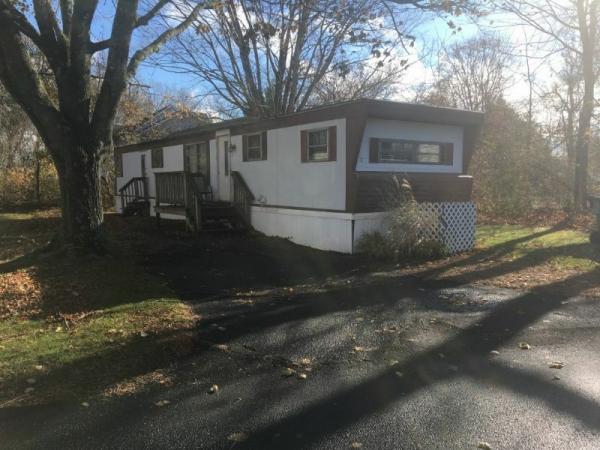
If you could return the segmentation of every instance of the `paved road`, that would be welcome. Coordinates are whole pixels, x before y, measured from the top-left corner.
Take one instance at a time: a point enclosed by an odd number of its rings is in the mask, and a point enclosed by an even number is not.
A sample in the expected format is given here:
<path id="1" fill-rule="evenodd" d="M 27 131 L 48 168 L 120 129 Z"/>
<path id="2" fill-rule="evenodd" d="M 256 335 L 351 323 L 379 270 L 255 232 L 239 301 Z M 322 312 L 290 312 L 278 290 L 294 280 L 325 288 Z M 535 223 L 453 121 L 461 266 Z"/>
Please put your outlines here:
<path id="1" fill-rule="evenodd" d="M 162 391 L 92 405 L 88 409 L 77 405 L 1 409 L 0 414 L 0 448 L 69 448 L 344 449 L 475 449 L 483 441 L 495 449 L 600 449 L 600 305 L 597 300 L 560 295 L 561 284 L 530 293 L 492 289 L 423 285 L 410 278 L 373 277 L 364 282 L 342 281 L 323 289 L 242 293 L 236 296 L 197 303 L 203 317 L 199 330 L 199 352 L 176 368 L 177 384 Z M 215 395 L 206 392 L 213 383 L 221 388 Z M 553 361 L 565 363 L 562 369 L 548 368 Z M 295 371 L 290 377 L 282 376 L 287 367 Z M 530 350 L 519 349 L 521 341 L 530 344 Z M 170 400 L 167 406 L 155 406 L 158 400 Z"/>

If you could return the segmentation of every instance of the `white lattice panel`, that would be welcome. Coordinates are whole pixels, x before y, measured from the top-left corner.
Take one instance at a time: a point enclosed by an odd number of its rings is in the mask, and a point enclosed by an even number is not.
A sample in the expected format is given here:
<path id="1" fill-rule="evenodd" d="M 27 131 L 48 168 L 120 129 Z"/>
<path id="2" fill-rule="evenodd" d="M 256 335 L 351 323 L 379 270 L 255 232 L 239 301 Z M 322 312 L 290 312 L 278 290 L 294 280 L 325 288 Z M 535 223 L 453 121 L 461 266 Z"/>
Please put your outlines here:
<path id="1" fill-rule="evenodd" d="M 435 216 L 437 219 L 432 221 L 434 225 L 429 229 L 423 230 L 423 234 L 429 239 L 436 240 L 444 244 L 448 252 L 452 254 L 467 251 L 472 249 L 474 245 L 475 235 L 476 213 L 475 205 L 471 202 L 445 202 L 443 203 L 420 203 L 419 206 L 426 212 Z"/>

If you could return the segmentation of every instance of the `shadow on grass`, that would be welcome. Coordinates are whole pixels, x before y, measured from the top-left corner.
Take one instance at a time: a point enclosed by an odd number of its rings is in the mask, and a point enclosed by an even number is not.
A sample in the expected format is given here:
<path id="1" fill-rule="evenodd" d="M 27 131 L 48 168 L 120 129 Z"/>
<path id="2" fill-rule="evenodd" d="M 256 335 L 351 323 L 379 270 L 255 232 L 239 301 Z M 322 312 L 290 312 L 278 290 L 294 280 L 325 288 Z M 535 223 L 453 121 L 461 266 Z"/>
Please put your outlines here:
<path id="1" fill-rule="evenodd" d="M 435 347 L 414 356 L 407 361 L 369 379 L 334 393 L 297 413 L 284 417 L 253 434 L 246 445 L 255 448 L 267 448 L 273 445 L 273 436 L 278 436 L 277 445 L 287 448 L 303 448 L 388 407 L 404 396 L 463 375 L 510 389 L 520 395 L 542 400 L 550 407 L 572 416 L 588 426 L 600 430 L 600 405 L 570 389 L 546 382 L 534 374 L 504 366 L 489 359 L 488 352 L 505 344 L 544 315 L 561 307 L 563 301 L 578 294 L 585 286 L 597 285 L 600 278 L 600 268 L 532 289 L 496 306 L 481 320 Z M 145 264 L 155 273 L 164 273 L 170 285 L 179 287 L 179 292 L 200 302 L 207 293 L 223 293 L 231 288 L 244 289 L 313 281 L 358 270 L 356 260 L 323 254 L 300 251 L 291 255 L 283 251 L 293 247 L 288 243 L 265 244 L 273 240 L 220 238 L 211 242 L 190 243 L 184 242 L 170 247 L 172 252 L 163 259 L 161 253 L 150 254 Z M 404 296 L 423 297 L 419 292 L 420 278 L 433 276 L 437 272 L 425 270 L 413 277 L 402 276 L 368 281 L 361 285 L 329 289 L 325 292 L 287 295 L 279 299 L 268 298 L 251 307 L 230 307 L 214 324 L 226 327 L 227 332 L 218 334 L 200 327 L 198 338 L 208 344 L 215 342 L 227 343 L 252 332 L 265 331 L 286 323 L 298 322 L 364 306 L 398 307 L 398 300 Z M 156 359 L 151 365 L 114 369 L 115 361 L 131 358 L 145 345 L 144 351 L 155 352 L 154 342 L 134 339 L 91 358 L 82 358 L 53 371 L 48 377 L 66 377 L 77 371 L 94 371 L 101 367 L 113 367 L 114 373 L 108 374 L 111 383 L 163 367 L 179 357 L 174 355 Z M 558 256 L 576 256 L 586 252 L 584 244 L 536 250 L 514 260 L 503 262 L 494 267 L 476 270 L 471 275 L 473 280 L 479 280 L 523 269 Z M 548 230 L 515 240 L 490 250 L 486 255 L 474 255 L 455 264 L 467 264 L 510 253 L 518 244 L 552 232 Z M 460 285 L 463 280 L 450 278 L 442 281 L 428 279 L 425 284 L 428 288 L 439 289 Z M 425 299 L 422 308 L 439 308 L 439 301 Z M 111 416 L 111 422 L 118 423 L 124 416 Z M 303 438 L 300 442 L 296 437 L 298 430 L 303 430 Z M 209 268 L 215 268 L 223 273 L 218 277 Z M 461 372 L 452 371 L 451 366 L 461 367 Z M 404 373 L 400 380 L 395 372 Z M 197 253 L 207 248 L 206 254 Z M 298 270 L 297 265 L 307 266 Z"/>

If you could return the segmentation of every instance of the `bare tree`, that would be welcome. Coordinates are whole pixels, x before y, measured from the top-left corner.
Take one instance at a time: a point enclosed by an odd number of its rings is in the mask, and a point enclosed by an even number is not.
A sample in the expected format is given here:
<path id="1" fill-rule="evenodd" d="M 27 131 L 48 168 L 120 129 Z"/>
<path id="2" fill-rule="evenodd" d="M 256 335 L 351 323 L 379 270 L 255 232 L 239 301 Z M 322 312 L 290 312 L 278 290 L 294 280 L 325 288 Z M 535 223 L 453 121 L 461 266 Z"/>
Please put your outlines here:
<path id="1" fill-rule="evenodd" d="M 598 66 L 600 54 L 600 0 L 516 0 L 511 2 L 499 1 L 495 4 L 500 10 L 513 14 L 524 24 L 528 25 L 546 38 L 542 44 L 558 51 L 568 51 L 579 56 L 581 62 L 583 83 L 583 95 L 581 107 L 578 112 L 577 134 L 575 140 L 574 197 L 574 207 L 576 211 L 585 208 L 587 192 L 589 150 L 592 132 L 591 125 L 595 104 L 595 86 L 599 75 Z"/>
<path id="2" fill-rule="evenodd" d="M 376 70 L 360 65 L 349 73 L 342 76 L 335 73 L 323 78 L 320 83 L 316 86 L 313 97 L 310 103 L 320 105 L 352 100 L 360 98 L 386 98 L 396 93 L 404 71 L 406 66 L 400 67 L 394 64 L 390 64 Z"/>
<path id="3" fill-rule="evenodd" d="M 503 94 L 510 80 L 507 69 L 514 62 L 509 42 L 497 35 L 484 34 L 467 39 L 442 50 L 436 71 L 438 79 L 435 88 L 438 97 L 443 97 L 450 106 L 459 107 L 471 110 L 485 111 L 489 105 L 497 101 Z"/>
<path id="4" fill-rule="evenodd" d="M 102 3 L 102 15 L 97 0 L 63 0 L 56 2 L 49 0 L 0 0 L 0 80 L 27 114 L 37 129 L 56 166 L 59 178 L 62 200 L 63 223 L 61 237 L 64 244 L 90 249 L 99 248 L 103 220 L 99 176 L 101 160 L 112 148 L 112 134 L 114 119 L 123 91 L 143 60 L 190 25 L 203 7 L 203 2 L 186 3 L 186 15 L 177 20 L 163 16 L 175 3 L 180 9 L 184 1 L 158 0 L 148 2 L 137 0 L 120 0 Z M 92 87 L 92 61 L 98 52 L 106 52 L 106 66 L 96 98 Z M 145 45 L 136 49 L 132 48 L 132 37 L 137 30 L 147 29 L 150 23 L 168 24 L 153 35 Z M 93 40 L 92 25 L 107 15 L 113 17 L 110 34 L 103 39 Z M 35 67 L 32 47 L 44 57 L 50 72 L 42 75 Z M 45 75 L 51 77 L 50 82 L 44 79 Z M 143 40 L 144 36 L 138 36 L 137 41 Z"/>
<path id="5" fill-rule="evenodd" d="M 214 94 L 244 115 L 271 116 L 284 114 L 303 109 L 314 99 L 320 84 L 324 81 L 329 84 L 359 70 L 363 81 L 368 82 L 359 91 L 368 92 L 391 75 L 381 75 L 382 69 L 403 47 L 412 45 L 411 27 L 422 14 L 422 10 L 407 2 L 386 2 L 379 0 L 357 0 L 350 2 L 340 2 L 336 0 L 282 0 L 265 2 L 260 0 L 225 0 L 220 8 L 200 14 L 194 28 L 182 34 L 167 47 L 159 62 L 168 70 L 194 75 Z M 423 9 L 435 8 L 423 2 Z M 375 64 L 368 65 L 363 63 L 377 59 Z M 368 84 L 377 78 L 379 82 Z"/>

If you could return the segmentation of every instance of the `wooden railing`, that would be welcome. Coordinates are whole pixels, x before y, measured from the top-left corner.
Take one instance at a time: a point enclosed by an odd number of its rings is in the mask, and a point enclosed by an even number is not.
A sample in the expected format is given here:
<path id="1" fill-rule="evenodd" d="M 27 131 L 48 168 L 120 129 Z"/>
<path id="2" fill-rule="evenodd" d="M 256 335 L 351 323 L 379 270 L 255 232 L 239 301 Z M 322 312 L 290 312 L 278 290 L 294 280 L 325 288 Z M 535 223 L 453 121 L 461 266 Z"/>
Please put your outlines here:
<path id="1" fill-rule="evenodd" d="M 202 203 L 208 200 L 212 200 L 212 193 L 206 185 L 206 181 L 203 175 L 190 173 L 181 171 L 183 172 L 163 172 L 155 174 L 156 198 L 156 206 L 157 210 L 163 205 L 179 207 L 183 207 L 188 223 L 189 227 L 196 231 L 200 230 L 202 222 Z"/>
<path id="2" fill-rule="evenodd" d="M 156 198 L 156 207 L 160 206 L 162 204 L 166 204 L 180 206 L 185 206 L 185 179 L 184 172 L 160 172 L 155 174 Z"/>
<path id="3" fill-rule="evenodd" d="M 129 180 L 126 184 L 119 189 L 119 193 L 121 200 L 121 211 L 125 212 L 126 208 L 133 202 L 139 200 L 148 200 L 147 177 L 134 177 Z"/>
<path id="4" fill-rule="evenodd" d="M 204 190 L 204 176 L 196 174 L 185 173 L 185 202 L 186 216 L 189 222 L 191 228 L 195 231 L 200 231 L 202 226 L 202 205 Z"/>
<path id="5" fill-rule="evenodd" d="M 231 174 L 233 182 L 233 204 L 236 209 L 248 226 L 251 226 L 251 206 L 255 198 L 241 174 L 236 171 L 232 171 Z"/>

